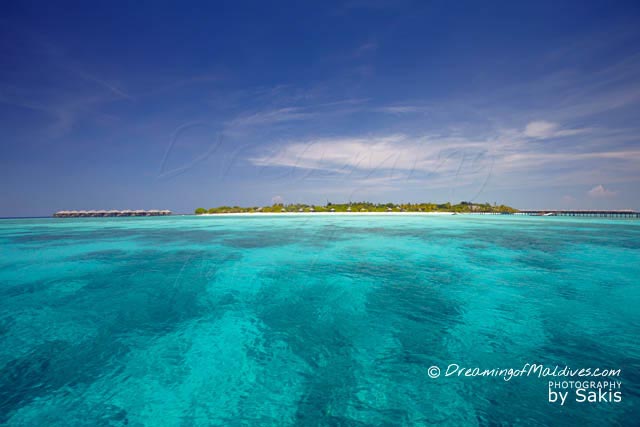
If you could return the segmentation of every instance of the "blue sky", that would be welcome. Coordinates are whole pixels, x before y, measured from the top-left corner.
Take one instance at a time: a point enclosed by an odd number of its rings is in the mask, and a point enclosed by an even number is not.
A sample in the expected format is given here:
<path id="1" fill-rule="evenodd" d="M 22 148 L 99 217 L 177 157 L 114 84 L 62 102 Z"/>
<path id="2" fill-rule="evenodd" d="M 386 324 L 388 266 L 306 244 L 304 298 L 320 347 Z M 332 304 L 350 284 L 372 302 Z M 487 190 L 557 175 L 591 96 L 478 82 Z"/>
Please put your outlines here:
<path id="1" fill-rule="evenodd" d="M 333 2 L 208 2 L 184 4 L 177 2 L 3 2 L 0 8 L 0 216 L 48 215 L 59 209 L 167 209 L 187 213 L 199 206 L 271 204 L 272 200 L 313 203 L 356 201 L 472 201 L 505 203 L 521 208 L 640 208 L 640 4 L 636 2 L 469 2 L 355 1 Z"/>

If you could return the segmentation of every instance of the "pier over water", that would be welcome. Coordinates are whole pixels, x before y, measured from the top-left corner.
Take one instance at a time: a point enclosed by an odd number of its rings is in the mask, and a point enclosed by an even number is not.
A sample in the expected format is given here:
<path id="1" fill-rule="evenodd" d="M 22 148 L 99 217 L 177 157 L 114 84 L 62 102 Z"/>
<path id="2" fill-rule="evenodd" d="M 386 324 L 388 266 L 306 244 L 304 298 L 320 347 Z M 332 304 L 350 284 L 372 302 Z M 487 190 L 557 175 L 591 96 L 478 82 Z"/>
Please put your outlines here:
<path id="1" fill-rule="evenodd" d="M 640 212 L 629 210 L 520 210 L 517 214 L 523 215 L 540 216 L 560 216 L 583 217 L 600 217 L 623 218 L 640 218 Z"/>

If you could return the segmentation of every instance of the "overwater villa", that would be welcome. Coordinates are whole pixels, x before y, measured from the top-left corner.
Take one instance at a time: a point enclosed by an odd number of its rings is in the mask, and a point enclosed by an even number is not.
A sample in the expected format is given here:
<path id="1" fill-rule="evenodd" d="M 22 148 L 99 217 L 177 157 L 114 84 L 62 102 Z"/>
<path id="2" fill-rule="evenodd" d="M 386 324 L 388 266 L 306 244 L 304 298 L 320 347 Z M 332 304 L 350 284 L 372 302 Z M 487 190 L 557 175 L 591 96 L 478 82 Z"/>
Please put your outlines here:
<path id="1" fill-rule="evenodd" d="M 83 211 L 85 210 L 77 211 L 73 210 L 71 211 L 61 210 L 52 215 L 57 218 L 84 217 L 118 217 L 141 216 L 165 216 L 173 214 L 170 210 L 108 210 L 95 210 Z"/>

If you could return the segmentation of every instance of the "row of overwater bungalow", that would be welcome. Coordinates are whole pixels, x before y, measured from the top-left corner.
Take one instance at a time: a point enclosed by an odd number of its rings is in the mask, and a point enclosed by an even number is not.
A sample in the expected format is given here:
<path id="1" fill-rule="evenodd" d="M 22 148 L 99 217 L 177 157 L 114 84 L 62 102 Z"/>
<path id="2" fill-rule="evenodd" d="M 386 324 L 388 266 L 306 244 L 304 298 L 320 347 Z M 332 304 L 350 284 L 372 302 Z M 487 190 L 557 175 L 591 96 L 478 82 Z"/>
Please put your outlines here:
<path id="1" fill-rule="evenodd" d="M 57 211 L 53 216 L 59 218 L 84 217 L 121 217 L 144 216 L 164 216 L 173 214 L 170 210 L 92 210 L 86 211 L 82 210 L 78 211 L 74 210 L 68 211 Z"/>

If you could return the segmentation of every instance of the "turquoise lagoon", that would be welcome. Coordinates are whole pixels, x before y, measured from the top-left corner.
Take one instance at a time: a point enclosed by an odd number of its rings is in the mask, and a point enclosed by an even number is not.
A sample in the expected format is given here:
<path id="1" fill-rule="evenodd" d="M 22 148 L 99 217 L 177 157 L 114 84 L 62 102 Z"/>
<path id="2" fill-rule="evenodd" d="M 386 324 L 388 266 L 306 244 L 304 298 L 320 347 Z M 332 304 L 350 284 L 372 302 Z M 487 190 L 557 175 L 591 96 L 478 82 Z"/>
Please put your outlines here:
<path id="1" fill-rule="evenodd" d="M 627 220 L 517 217 L 511 216 L 304 216 L 59 219 L 0 220 L 0 425 L 21 426 L 339 425 L 344 426 L 387 425 L 632 425 L 640 419 L 640 220 Z M 564 406 L 548 401 L 548 381 L 579 378 L 499 377 L 444 376 L 448 365 L 485 369 L 520 369 L 528 362 L 553 367 L 621 369 L 620 376 L 595 379 L 621 381 L 621 402 L 578 403 L 572 390 Z M 440 378 L 428 377 L 431 365 L 441 368 Z"/>

